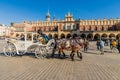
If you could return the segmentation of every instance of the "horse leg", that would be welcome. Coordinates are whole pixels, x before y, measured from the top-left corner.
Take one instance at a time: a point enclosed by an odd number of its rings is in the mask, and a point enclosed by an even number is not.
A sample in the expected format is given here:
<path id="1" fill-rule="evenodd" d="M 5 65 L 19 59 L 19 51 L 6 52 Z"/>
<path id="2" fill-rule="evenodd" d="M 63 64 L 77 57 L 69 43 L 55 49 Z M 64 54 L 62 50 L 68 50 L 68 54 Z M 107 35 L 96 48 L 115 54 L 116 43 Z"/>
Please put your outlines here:
<path id="1" fill-rule="evenodd" d="M 85 49 L 85 45 L 84 48 L 84 53 L 86 50 Z"/>
<path id="2" fill-rule="evenodd" d="M 61 57 L 61 51 L 59 49 L 58 56 Z"/>
<path id="3" fill-rule="evenodd" d="M 62 51 L 64 59 L 66 56 L 64 52 L 64 51 Z"/>
<path id="4" fill-rule="evenodd" d="M 51 55 L 52 59 L 53 58 L 55 53 L 55 49 L 53 49 L 53 51 Z"/>
<path id="5" fill-rule="evenodd" d="M 77 50 L 77 55 L 82 61 L 82 53 L 78 51 Z"/>
<path id="6" fill-rule="evenodd" d="M 70 55 L 70 56 L 72 60 L 73 62 L 74 60 L 74 54 L 75 56 L 74 51 L 72 51 Z"/>
<path id="7" fill-rule="evenodd" d="M 88 49 L 86 45 L 86 53 Z"/>

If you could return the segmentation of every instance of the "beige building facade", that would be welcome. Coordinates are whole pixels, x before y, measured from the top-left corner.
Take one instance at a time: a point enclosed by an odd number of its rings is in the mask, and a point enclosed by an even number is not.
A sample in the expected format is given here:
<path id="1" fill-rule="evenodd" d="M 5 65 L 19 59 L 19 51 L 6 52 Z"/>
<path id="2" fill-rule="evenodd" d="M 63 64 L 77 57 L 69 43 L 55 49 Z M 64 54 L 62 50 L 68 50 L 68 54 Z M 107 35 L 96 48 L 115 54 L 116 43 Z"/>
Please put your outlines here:
<path id="1" fill-rule="evenodd" d="M 80 36 L 82 38 L 87 38 L 93 40 L 105 38 L 117 38 L 117 40 L 120 36 L 120 18 L 113 19 L 111 18 L 112 19 L 107 19 L 105 18 L 101 20 L 100 19 L 94 20 L 95 19 L 89 20 L 84 20 L 78 19 L 76 20 L 72 17 L 74 16 L 69 13 L 71 12 L 69 12 L 66 14 L 64 19 L 62 20 L 56 20 L 54 16 L 54 18 L 51 22 L 50 18 L 50 14 L 49 11 L 46 15 L 46 21 L 24 21 L 20 23 L 12 23 L 11 26 L 12 27 L 15 29 L 14 34 L 10 36 L 16 37 L 17 36 L 21 36 L 25 31 L 28 32 L 37 32 L 38 29 L 41 28 L 44 34 L 45 34 L 52 38 L 69 38 L 74 35 Z"/>
<path id="2" fill-rule="evenodd" d="M 12 28 L 3 24 L 0 24 L 0 37 L 11 37 L 9 36 L 13 33 L 14 29 L 13 31 Z"/>

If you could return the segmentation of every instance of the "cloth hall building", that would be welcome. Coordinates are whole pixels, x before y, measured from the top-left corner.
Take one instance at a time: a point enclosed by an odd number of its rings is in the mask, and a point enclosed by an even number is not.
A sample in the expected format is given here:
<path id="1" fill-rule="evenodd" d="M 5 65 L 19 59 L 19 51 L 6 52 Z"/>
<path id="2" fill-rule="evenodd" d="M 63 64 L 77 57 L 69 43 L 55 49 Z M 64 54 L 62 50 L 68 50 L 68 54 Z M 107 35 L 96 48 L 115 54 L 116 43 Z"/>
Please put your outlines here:
<path id="1" fill-rule="evenodd" d="M 101 20 L 99 19 L 95 20 L 93 19 L 89 20 L 85 20 L 79 19 L 75 20 L 72 15 L 71 15 L 69 11 L 65 16 L 64 20 L 57 20 L 56 21 L 55 16 L 53 20 L 51 20 L 50 15 L 49 11 L 46 15 L 46 21 L 24 21 L 20 23 L 11 23 L 11 27 L 15 28 L 14 29 L 14 34 L 10 35 L 13 37 L 18 36 L 24 35 L 22 34 L 26 31 L 27 32 L 33 32 L 33 33 L 37 32 L 37 31 L 40 27 L 44 34 L 45 34 L 52 38 L 69 38 L 73 35 L 77 35 L 81 37 L 82 38 L 87 38 L 93 40 L 105 38 L 117 38 L 117 40 L 120 36 L 120 18 L 113 19 L 111 18 L 112 19 L 107 19 L 105 18 Z"/>

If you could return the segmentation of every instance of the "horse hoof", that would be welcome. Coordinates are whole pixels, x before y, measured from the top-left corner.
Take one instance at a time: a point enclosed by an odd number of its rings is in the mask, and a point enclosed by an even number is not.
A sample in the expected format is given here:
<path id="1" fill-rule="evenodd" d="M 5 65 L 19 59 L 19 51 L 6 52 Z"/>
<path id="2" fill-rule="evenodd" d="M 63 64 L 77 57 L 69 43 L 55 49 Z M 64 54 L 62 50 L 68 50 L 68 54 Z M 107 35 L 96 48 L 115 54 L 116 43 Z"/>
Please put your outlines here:
<path id="1" fill-rule="evenodd" d="M 82 61 L 82 56 L 80 58 Z"/>
<path id="2" fill-rule="evenodd" d="M 74 59 L 71 60 L 74 61 Z"/>

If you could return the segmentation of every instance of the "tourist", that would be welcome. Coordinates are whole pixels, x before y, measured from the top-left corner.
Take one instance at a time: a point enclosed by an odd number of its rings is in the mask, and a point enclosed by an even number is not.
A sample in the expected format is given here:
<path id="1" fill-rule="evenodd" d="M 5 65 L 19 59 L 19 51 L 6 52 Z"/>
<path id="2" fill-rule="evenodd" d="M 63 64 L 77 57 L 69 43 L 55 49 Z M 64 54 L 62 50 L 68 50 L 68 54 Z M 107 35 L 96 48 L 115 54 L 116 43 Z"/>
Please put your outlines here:
<path id="1" fill-rule="evenodd" d="M 105 45 L 104 41 L 100 40 L 100 49 L 101 55 L 104 55 L 104 43 Z"/>
<path id="2" fill-rule="evenodd" d="M 116 40 L 113 40 L 112 43 L 112 50 L 116 50 L 115 49 L 117 45 L 117 44 Z"/>
<path id="3" fill-rule="evenodd" d="M 96 44 L 97 48 L 97 50 L 100 50 L 100 40 L 97 40 Z"/>
<path id="4" fill-rule="evenodd" d="M 118 40 L 118 43 L 117 48 L 120 54 L 120 40 Z"/>
<path id="5" fill-rule="evenodd" d="M 110 43 L 110 48 L 112 51 L 112 42 L 113 40 L 111 38 Z"/>
<path id="6" fill-rule="evenodd" d="M 87 52 L 88 48 L 89 42 L 88 40 L 84 39 L 84 44 L 83 42 L 84 46 L 84 52 Z"/>
<path id="7" fill-rule="evenodd" d="M 107 38 L 106 42 L 106 46 L 108 46 L 109 40 Z"/>

